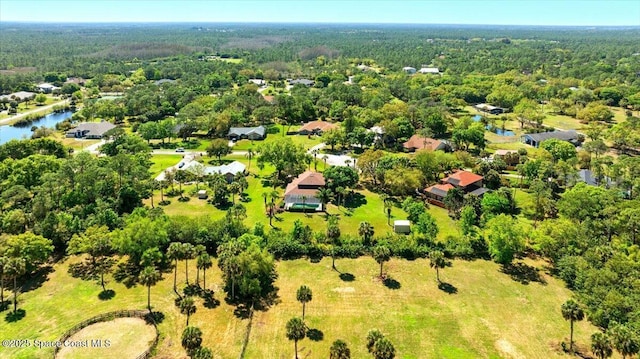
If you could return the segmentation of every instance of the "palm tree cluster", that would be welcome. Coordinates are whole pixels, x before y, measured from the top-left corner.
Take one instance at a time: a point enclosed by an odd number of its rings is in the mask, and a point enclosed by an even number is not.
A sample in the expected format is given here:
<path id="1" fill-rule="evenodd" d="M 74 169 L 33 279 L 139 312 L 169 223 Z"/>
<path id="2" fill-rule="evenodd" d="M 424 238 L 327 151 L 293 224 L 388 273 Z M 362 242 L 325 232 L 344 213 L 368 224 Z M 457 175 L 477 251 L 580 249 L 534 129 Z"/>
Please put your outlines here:
<path id="1" fill-rule="evenodd" d="M 373 355 L 375 359 L 391 359 L 395 358 L 395 349 L 392 343 L 377 329 L 373 329 L 368 332 L 366 340 L 368 352 Z"/>

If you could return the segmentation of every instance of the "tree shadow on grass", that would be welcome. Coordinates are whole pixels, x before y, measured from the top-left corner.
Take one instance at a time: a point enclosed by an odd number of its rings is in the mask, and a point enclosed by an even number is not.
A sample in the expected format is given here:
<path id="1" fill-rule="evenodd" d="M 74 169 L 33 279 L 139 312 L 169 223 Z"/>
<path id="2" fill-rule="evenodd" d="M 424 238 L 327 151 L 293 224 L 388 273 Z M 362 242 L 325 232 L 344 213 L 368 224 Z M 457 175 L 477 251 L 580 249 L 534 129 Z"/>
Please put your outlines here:
<path id="1" fill-rule="evenodd" d="M 350 197 L 349 195 L 347 199 L 345 202 L 344 206 L 349 209 L 354 209 L 363 206 L 367 204 L 367 200 L 365 196 L 360 193 L 353 193 Z"/>
<path id="2" fill-rule="evenodd" d="M 513 263 L 506 265 L 502 266 L 501 271 L 504 273 L 509 275 L 511 279 L 522 284 L 526 285 L 532 282 L 537 282 L 541 284 L 546 285 L 547 284 L 546 280 L 542 277 L 537 268 L 528 265 L 524 263 Z"/>
<path id="3" fill-rule="evenodd" d="M 127 288 L 131 288 L 137 284 L 140 268 L 133 263 L 126 261 L 128 262 L 119 263 L 116 268 L 113 274 L 114 279 L 118 282 L 123 283 Z"/>
<path id="4" fill-rule="evenodd" d="M 115 291 L 111 289 L 106 289 L 108 290 L 101 291 L 98 296 L 99 299 L 103 301 L 109 300 L 115 297 L 116 292 Z"/>
<path id="5" fill-rule="evenodd" d="M 385 286 L 386 287 L 393 290 L 396 290 L 401 288 L 401 283 L 391 277 L 386 277 L 383 281 L 383 283 Z"/>
<path id="6" fill-rule="evenodd" d="M 45 266 L 38 269 L 33 275 L 29 276 L 29 280 L 25 282 L 21 287 L 21 293 L 25 293 L 36 289 L 41 287 L 48 279 L 48 275 L 54 271 L 52 266 Z"/>
<path id="7" fill-rule="evenodd" d="M 87 280 L 97 279 L 99 277 L 95 271 L 94 267 L 90 261 L 82 261 L 84 262 L 74 263 L 69 265 L 68 272 L 72 277 Z"/>
<path id="8" fill-rule="evenodd" d="M 233 313 L 237 318 L 242 319 L 248 319 L 251 315 L 251 308 L 250 306 L 243 303 L 244 304 L 240 304 L 234 309 Z"/>
<path id="9" fill-rule="evenodd" d="M 445 282 L 441 282 L 438 284 L 438 288 L 448 294 L 457 294 L 458 292 L 458 288 L 453 285 L 449 283 Z"/>
<path id="10" fill-rule="evenodd" d="M 18 309 L 14 312 L 12 311 L 6 314 L 5 319 L 6 322 L 11 323 L 19 321 L 23 319 L 26 315 L 26 311 L 23 309 Z"/>
<path id="11" fill-rule="evenodd" d="M 312 341 L 322 341 L 324 338 L 324 334 L 321 330 L 313 328 L 311 328 L 307 330 L 307 332 L 306 336 Z"/>
<path id="12" fill-rule="evenodd" d="M 340 273 L 339 278 L 343 281 L 347 282 L 351 282 L 355 280 L 355 276 L 353 274 L 349 273 Z"/>
<path id="13" fill-rule="evenodd" d="M 144 316 L 145 321 L 149 324 L 159 324 L 163 322 L 165 318 L 165 317 L 164 313 L 158 311 L 154 311 L 154 312 L 148 314 Z"/>
<path id="14" fill-rule="evenodd" d="M 203 298 L 204 302 L 203 304 L 205 308 L 212 309 L 216 308 L 220 305 L 220 301 L 215 298 L 214 299 L 214 294 L 213 290 L 208 289 L 204 289 L 206 290 L 203 290 L 200 296 Z"/>

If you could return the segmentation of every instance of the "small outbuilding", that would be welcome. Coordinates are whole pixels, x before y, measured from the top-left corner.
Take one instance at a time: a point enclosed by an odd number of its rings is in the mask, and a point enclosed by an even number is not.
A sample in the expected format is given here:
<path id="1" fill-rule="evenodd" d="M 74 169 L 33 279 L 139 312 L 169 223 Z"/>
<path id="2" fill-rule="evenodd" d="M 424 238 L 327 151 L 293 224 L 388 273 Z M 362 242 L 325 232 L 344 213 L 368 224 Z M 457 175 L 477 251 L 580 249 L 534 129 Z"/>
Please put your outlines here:
<path id="1" fill-rule="evenodd" d="M 400 234 L 409 234 L 411 231 L 411 222 L 408 220 L 395 220 L 394 223 L 394 232 Z"/>
<path id="2" fill-rule="evenodd" d="M 207 191 L 203 189 L 204 190 L 199 190 L 197 194 L 199 199 L 207 199 L 208 197 Z"/>

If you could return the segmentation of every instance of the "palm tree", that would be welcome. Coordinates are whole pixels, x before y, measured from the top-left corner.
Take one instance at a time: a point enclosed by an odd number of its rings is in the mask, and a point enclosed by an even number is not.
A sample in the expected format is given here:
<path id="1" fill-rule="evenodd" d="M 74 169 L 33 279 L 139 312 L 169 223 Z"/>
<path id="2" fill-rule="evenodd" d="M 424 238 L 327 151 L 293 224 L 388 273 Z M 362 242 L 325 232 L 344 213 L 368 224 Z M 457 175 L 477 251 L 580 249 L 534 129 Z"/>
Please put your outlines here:
<path id="1" fill-rule="evenodd" d="M 621 354 L 624 359 L 628 356 L 632 356 L 640 351 L 640 341 L 635 335 L 632 330 L 625 325 L 620 324 L 613 326 L 610 330 L 612 337 L 613 345 L 616 349 Z"/>
<path id="2" fill-rule="evenodd" d="M 339 339 L 335 341 L 334 341 L 331 347 L 330 348 L 330 359 L 351 359 L 350 350 L 345 342 Z"/>
<path id="3" fill-rule="evenodd" d="M 311 301 L 312 299 L 312 292 L 310 288 L 304 285 L 302 285 L 297 291 L 296 296 L 298 301 L 302 303 L 302 319 L 304 322 L 305 315 L 305 311 L 306 303 Z"/>
<path id="4" fill-rule="evenodd" d="M 378 329 L 373 329 L 368 332 L 366 340 L 367 340 L 367 348 L 369 353 L 372 353 L 376 342 L 381 339 L 385 337 L 384 336 Z"/>
<path id="5" fill-rule="evenodd" d="M 7 276 L 13 279 L 14 308 L 13 312 L 16 313 L 17 309 L 17 278 L 26 273 L 26 260 L 20 257 L 14 258 L 12 257 L 6 262 L 4 270 Z"/>
<path id="6" fill-rule="evenodd" d="M 369 222 L 365 221 L 359 223 L 358 233 L 362 238 L 364 245 L 368 245 L 370 241 L 374 234 L 374 228 Z"/>
<path id="7" fill-rule="evenodd" d="M 9 259 L 8 257 L 4 256 L 0 256 L 0 311 L 3 310 L 4 306 L 4 285 L 5 267 Z"/>
<path id="8" fill-rule="evenodd" d="M 229 189 L 232 195 L 232 204 L 236 205 L 235 204 L 235 195 L 238 194 L 239 196 L 242 191 L 239 183 L 238 182 L 234 182 L 229 185 Z"/>
<path id="9" fill-rule="evenodd" d="M 169 260 L 175 260 L 174 273 L 174 281 L 173 286 L 174 292 L 178 293 L 177 290 L 177 272 L 178 260 L 183 258 L 184 255 L 183 250 L 182 243 L 176 242 L 172 242 L 169 246 L 167 252 L 167 256 Z"/>
<path id="10" fill-rule="evenodd" d="M 440 268 L 444 268 L 446 265 L 446 261 L 444 255 L 441 251 L 435 250 L 429 254 L 430 262 L 430 266 L 431 268 L 435 268 L 438 283 L 442 283 L 441 282 L 439 278 L 439 270 Z"/>
<path id="11" fill-rule="evenodd" d="M 306 205 L 307 197 L 304 195 L 301 196 L 301 197 L 303 208 L 303 212 L 306 216 Z"/>
<path id="12" fill-rule="evenodd" d="M 380 278 L 382 278 L 383 274 L 383 263 L 390 260 L 391 255 L 390 251 L 388 247 L 384 245 L 379 245 L 373 248 L 373 253 L 372 253 L 374 258 L 380 265 Z"/>
<path id="13" fill-rule="evenodd" d="M 391 359 L 395 358 L 395 349 L 391 342 L 386 338 L 382 338 L 377 340 L 374 345 L 372 354 L 373 354 L 375 359 Z"/>
<path id="14" fill-rule="evenodd" d="M 247 157 L 248 161 L 247 171 L 248 170 L 250 170 L 251 162 L 251 161 L 255 154 L 252 148 L 249 148 L 245 156 Z"/>
<path id="15" fill-rule="evenodd" d="M 287 321 L 286 328 L 286 334 L 288 339 L 294 341 L 295 358 L 298 359 L 298 355 L 297 342 L 303 339 L 306 335 L 306 327 L 302 319 L 295 317 Z"/>
<path id="16" fill-rule="evenodd" d="M 186 315 L 186 323 L 187 327 L 189 325 L 189 321 L 190 315 L 194 314 L 196 312 L 196 308 L 195 303 L 192 297 L 188 296 L 183 298 L 180 302 L 180 311 L 181 313 Z"/>
<path id="17" fill-rule="evenodd" d="M 197 348 L 191 353 L 190 358 L 193 359 L 213 359 L 213 354 L 211 350 L 211 349 L 204 347 L 201 347 Z"/>
<path id="18" fill-rule="evenodd" d="M 334 215 L 329 216 L 326 234 L 326 237 L 331 245 L 332 268 L 335 270 L 336 269 L 335 264 L 335 256 L 334 249 L 337 244 L 337 240 L 341 237 L 341 233 L 340 229 L 338 225 L 338 217 Z"/>
<path id="19" fill-rule="evenodd" d="M 189 285 L 188 272 L 188 260 L 194 258 L 196 253 L 195 252 L 195 248 L 192 244 L 188 243 L 183 243 L 182 246 L 183 258 L 185 261 L 185 266 L 186 284 Z"/>
<path id="20" fill-rule="evenodd" d="M 611 340 L 607 334 L 599 332 L 595 332 L 591 337 L 592 344 L 591 345 L 591 349 L 594 355 L 601 359 L 608 358 L 612 356 L 612 344 Z"/>
<path id="21" fill-rule="evenodd" d="M 147 266 L 140 272 L 139 276 L 139 280 L 141 284 L 147 286 L 148 290 L 148 308 L 151 313 L 150 296 L 150 288 L 156 284 L 161 278 L 161 274 L 152 266 Z"/>
<path id="22" fill-rule="evenodd" d="M 316 198 L 320 201 L 322 205 L 322 209 L 324 210 L 326 209 L 326 205 L 331 199 L 331 192 L 328 188 L 324 187 L 318 190 L 316 194 Z"/>
<path id="23" fill-rule="evenodd" d="M 572 354 L 573 352 L 573 327 L 574 321 L 580 321 L 584 319 L 584 313 L 580 306 L 575 301 L 570 299 L 562 305 L 561 309 L 563 318 L 570 321 L 570 345 L 569 349 Z"/>
<path id="24" fill-rule="evenodd" d="M 197 268 L 203 271 L 203 286 L 206 290 L 206 270 L 212 267 L 212 261 L 210 255 L 207 253 L 202 253 L 198 256 L 197 261 Z"/>
<path id="25" fill-rule="evenodd" d="M 201 346 L 202 340 L 202 332 L 199 328 L 191 326 L 191 327 L 187 326 L 184 330 L 182 334 L 181 343 L 183 347 L 187 352 L 187 353 L 191 353 Z"/>

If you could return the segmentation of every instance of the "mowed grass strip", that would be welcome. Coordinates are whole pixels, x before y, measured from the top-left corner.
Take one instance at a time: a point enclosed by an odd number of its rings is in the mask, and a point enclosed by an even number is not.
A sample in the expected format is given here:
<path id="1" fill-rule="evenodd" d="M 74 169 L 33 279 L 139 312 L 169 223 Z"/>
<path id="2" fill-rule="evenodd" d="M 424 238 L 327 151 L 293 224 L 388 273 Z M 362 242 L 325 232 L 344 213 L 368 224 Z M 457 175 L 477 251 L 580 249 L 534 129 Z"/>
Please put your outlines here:
<path id="1" fill-rule="evenodd" d="M 395 344 L 399 358 L 494 358 L 503 357 L 556 358 L 563 357 L 556 349 L 560 340 L 568 337 L 569 324 L 562 319 L 559 307 L 572 295 L 561 282 L 542 274 L 547 284 L 533 283 L 523 284 L 500 272 L 500 265 L 480 260 L 470 262 L 455 260 L 452 266 L 441 271 L 441 279 L 457 291 L 453 295 L 438 289 L 434 272 L 424 259 L 412 261 L 393 259 L 384 266 L 386 274 L 395 281 L 397 289 L 388 288 L 376 278 L 379 268 L 374 259 L 363 257 L 356 259 L 337 259 L 336 264 L 339 271 L 353 275 L 353 281 L 342 281 L 338 272 L 331 270 L 331 258 L 326 258 L 317 263 L 301 260 L 278 262 L 278 302 L 268 310 L 255 312 L 245 358 L 289 358 L 293 356 L 293 343 L 286 339 L 285 324 L 292 317 L 301 315 L 301 304 L 294 299 L 297 288 L 304 283 L 313 290 L 313 299 L 307 306 L 306 320 L 309 327 L 321 333 L 321 340 L 304 339 L 299 345 L 301 356 L 312 358 L 328 357 L 330 343 L 339 338 L 348 342 L 354 358 L 368 357 L 365 346 L 365 338 L 369 329 L 378 328 Z M 41 286 L 20 296 L 19 307 L 26 311 L 26 317 L 14 323 L 0 321 L 0 333 L 6 338 L 54 340 L 78 322 L 101 313 L 123 309 L 144 309 L 146 305 L 146 288 L 141 286 L 129 288 L 110 280 L 106 287 L 116 292 L 114 299 L 103 301 L 97 298 L 102 288 L 93 281 L 84 281 L 70 276 L 67 271 L 70 264 L 80 259 L 73 257 L 56 265 Z M 220 271 L 215 264 L 207 273 L 207 287 L 214 290 L 219 305 L 205 309 L 201 299 L 196 299 L 197 311 L 189 323 L 203 330 L 203 345 L 212 349 L 218 358 L 237 358 L 241 350 L 248 321 L 234 316 L 234 307 L 225 304 Z M 157 357 L 164 358 L 184 357 L 185 353 L 180 344 L 180 338 L 185 326 L 185 317 L 174 304 L 173 274 L 168 272 L 162 281 L 150 290 L 153 309 L 162 312 L 165 317 L 159 328 L 161 334 Z M 2 348 L 0 358 L 50 358 L 53 350 L 30 347 L 24 349 Z M 596 329 L 585 321 L 575 324 L 575 341 L 582 346 L 589 344 L 589 337 Z M 180 289 L 184 286 L 184 262 L 179 262 L 178 281 Z M 195 265 L 190 261 L 190 281 L 195 281 Z"/>

